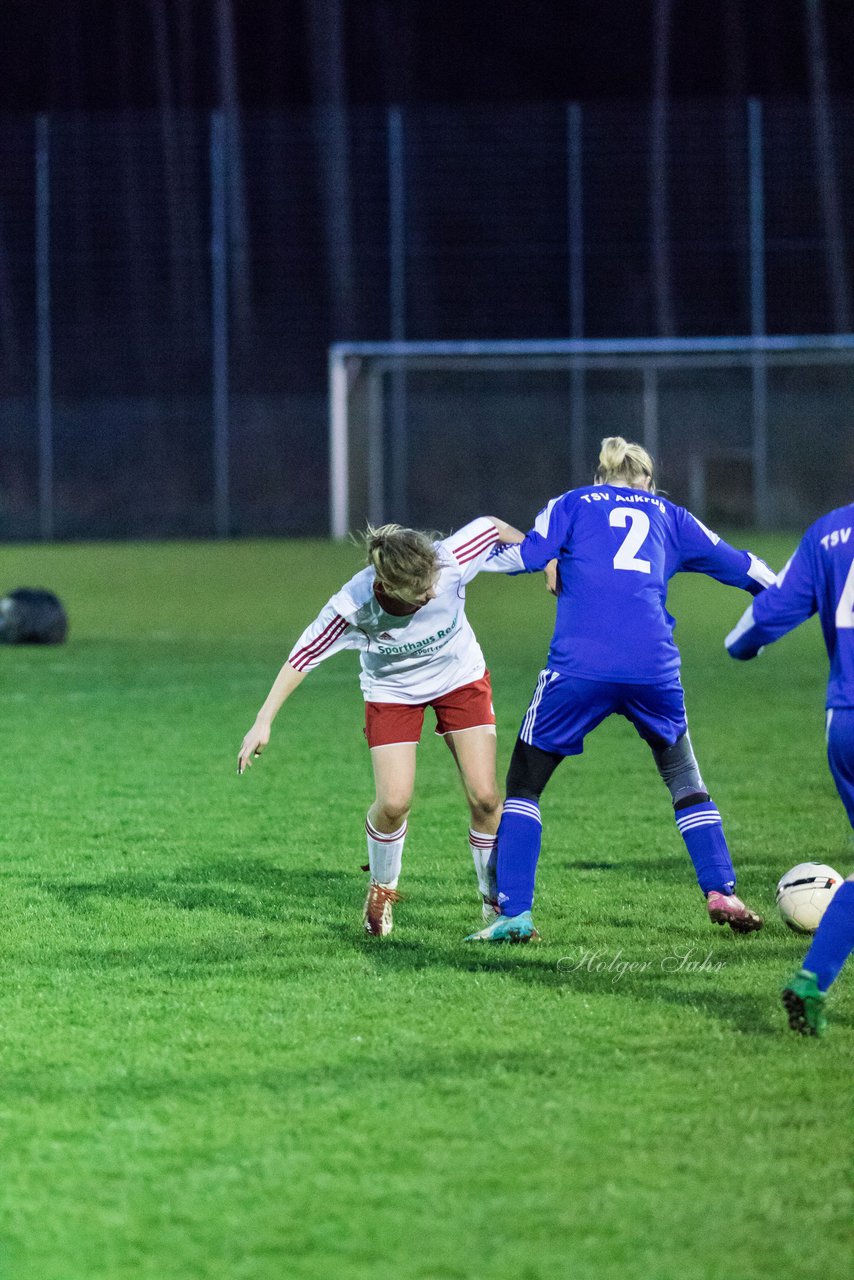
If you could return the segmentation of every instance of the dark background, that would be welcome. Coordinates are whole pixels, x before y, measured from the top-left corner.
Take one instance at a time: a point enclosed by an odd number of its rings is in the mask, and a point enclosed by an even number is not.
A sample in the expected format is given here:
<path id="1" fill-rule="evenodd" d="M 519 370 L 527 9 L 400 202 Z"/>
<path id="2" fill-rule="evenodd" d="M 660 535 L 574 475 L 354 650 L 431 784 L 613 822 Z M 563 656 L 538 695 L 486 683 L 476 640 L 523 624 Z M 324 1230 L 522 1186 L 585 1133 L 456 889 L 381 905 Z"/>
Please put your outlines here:
<path id="1" fill-rule="evenodd" d="M 210 107 L 223 100 L 222 51 L 225 46 L 240 103 L 250 109 L 305 104 L 324 96 L 323 76 L 313 69 L 313 46 L 340 19 L 343 53 L 341 80 L 349 103 L 429 103 L 644 99 L 652 92 L 655 5 L 646 0 L 524 0 L 487 3 L 482 0 L 230 0 L 3 0 L 0 52 L 0 107 L 24 111 L 155 107 L 166 101 L 177 107 Z M 672 97 L 806 96 L 809 82 L 804 0 L 676 0 L 668 6 L 669 92 Z M 823 6 L 830 92 L 850 93 L 854 84 L 854 7 L 849 0 L 829 0 Z"/>
<path id="2" fill-rule="evenodd" d="M 0 538 L 323 534 L 329 527 L 327 350 L 338 341 L 615 339 L 844 334 L 854 331 L 854 1 L 838 0 L 652 0 L 492 3 L 468 0 L 0 0 Z M 669 491 L 710 519 L 799 526 L 854 489 L 854 363 L 799 362 L 770 367 L 767 380 L 767 476 L 756 476 L 756 377 L 750 368 L 588 370 L 582 414 L 569 371 L 409 371 L 403 398 L 385 375 L 382 490 L 369 515 L 450 528 L 481 507 L 505 510 L 524 523 L 548 490 L 587 480 L 602 434 L 652 438 Z M 363 521 L 371 399 L 366 366 L 351 367 L 353 524 Z M 758 191 L 763 203 L 759 314 L 751 208 Z M 750 112 L 759 120 L 760 168 L 751 168 Z M 570 160 L 572 112 L 579 119 L 577 175 Z M 391 158 L 397 119 L 401 154 Z"/>

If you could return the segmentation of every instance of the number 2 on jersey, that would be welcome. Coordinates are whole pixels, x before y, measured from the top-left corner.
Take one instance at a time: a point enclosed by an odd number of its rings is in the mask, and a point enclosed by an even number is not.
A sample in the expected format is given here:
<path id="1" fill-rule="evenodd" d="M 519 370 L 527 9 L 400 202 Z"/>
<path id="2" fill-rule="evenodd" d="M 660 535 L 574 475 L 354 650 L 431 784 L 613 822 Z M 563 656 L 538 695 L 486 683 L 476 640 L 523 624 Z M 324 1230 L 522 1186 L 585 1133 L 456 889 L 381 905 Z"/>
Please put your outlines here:
<path id="1" fill-rule="evenodd" d="M 835 618 L 836 629 L 854 629 L 854 562 L 852 562 L 837 607 Z"/>
<path id="2" fill-rule="evenodd" d="M 648 560 L 637 558 L 636 554 L 642 546 L 650 527 L 649 517 L 641 510 L 633 510 L 623 507 L 616 507 L 609 512 L 609 522 L 612 527 L 628 528 L 628 530 L 613 559 L 614 569 L 629 570 L 650 574 L 652 566 Z"/>

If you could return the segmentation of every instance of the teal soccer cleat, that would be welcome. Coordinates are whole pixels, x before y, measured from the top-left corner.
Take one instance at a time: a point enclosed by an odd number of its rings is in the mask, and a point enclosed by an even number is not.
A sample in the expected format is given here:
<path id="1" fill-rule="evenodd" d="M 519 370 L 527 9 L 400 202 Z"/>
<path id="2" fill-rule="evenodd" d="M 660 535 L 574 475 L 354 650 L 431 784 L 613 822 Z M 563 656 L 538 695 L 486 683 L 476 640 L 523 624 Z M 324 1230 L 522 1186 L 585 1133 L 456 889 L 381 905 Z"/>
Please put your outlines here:
<path id="1" fill-rule="evenodd" d="M 464 940 L 495 943 L 526 943 L 540 940 L 540 936 L 534 925 L 530 911 L 526 911 L 518 915 L 511 917 L 500 915 L 484 929 L 467 936 Z"/>
<path id="2" fill-rule="evenodd" d="M 790 1029 L 804 1035 L 821 1036 L 827 1027 L 827 1019 L 824 1011 L 825 993 L 818 989 L 816 974 L 803 969 L 795 974 L 783 987 L 782 998 L 788 1017 Z"/>

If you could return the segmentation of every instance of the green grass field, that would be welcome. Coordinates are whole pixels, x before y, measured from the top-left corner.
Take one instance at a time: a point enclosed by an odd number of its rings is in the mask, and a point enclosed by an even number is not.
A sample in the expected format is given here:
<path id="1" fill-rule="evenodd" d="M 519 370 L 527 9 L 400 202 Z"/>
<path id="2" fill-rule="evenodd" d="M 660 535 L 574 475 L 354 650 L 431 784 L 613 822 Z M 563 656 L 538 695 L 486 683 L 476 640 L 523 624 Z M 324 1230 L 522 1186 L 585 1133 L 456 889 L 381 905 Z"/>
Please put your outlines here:
<path id="1" fill-rule="evenodd" d="M 486 950 L 460 942 L 480 918 L 466 839 L 467 812 L 447 749 L 425 733 L 394 936 L 382 942 L 362 936 L 364 813 L 372 795 L 354 654 L 324 663 L 284 708 L 265 758 L 238 780 L 235 752 L 294 637 L 359 561 L 353 546 L 271 543 L 0 548 L 2 586 L 49 585 L 67 601 L 73 629 L 65 649 L 0 649 L 4 730 L 0 1040 L 0 1277 L 4 1280 L 547 1280 L 769 1280 L 850 1275 L 851 1058 L 854 1047 L 854 971 L 833 988 L 828 1038 L 804 1041 L 785 1030 L 777 989 L 806 947 L 774 918 L 773 886 L 790 864 L 812 857 L 851 871 L 852 840 L 823 758 L 825 657 L 814 622 L 751 664 L 732 663 L 721 643 L 748 598 L 703 578 L 677 578 L 672 590 L 695 750 L 730 837 L 744 895 L 769 918 L 763 934 L 741 939 L 710 926 L 650 755 L 624 721 L 607 722 L 557 774 L 543 800 L 545 834 L 535 918 L 545 940 L 539 947 Z M 494 676 L 502 774 L 549 637 L 552 606 L 539 581 L 482 577 L 469 590 L 469 610 Z M 779 567 L 794 540 L 759 537 L 749 543 Z"/>

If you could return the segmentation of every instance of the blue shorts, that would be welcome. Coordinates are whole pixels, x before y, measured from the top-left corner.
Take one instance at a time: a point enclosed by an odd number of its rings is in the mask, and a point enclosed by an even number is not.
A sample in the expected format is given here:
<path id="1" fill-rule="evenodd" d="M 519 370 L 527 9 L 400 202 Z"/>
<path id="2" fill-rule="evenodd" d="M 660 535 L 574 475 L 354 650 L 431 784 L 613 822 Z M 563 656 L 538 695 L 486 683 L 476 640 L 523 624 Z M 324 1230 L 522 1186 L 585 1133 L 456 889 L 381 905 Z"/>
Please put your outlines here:
<path id="1" fill-rule="evenodd" d="M 539 675 L 537 685 L 519 734 L 522 740 L 542 750 L 563 755 L 582 754 L 584 737 L 610 715 L 617 714 L 629 720 L 643 739 L 656 749 L 670 746 L 687 731 L 683 689 L 678 678 L 664 686 L 598 681 L 580 678 L 545 669 Z"/>
<path id="2" fill-rule="evenodd" d="M 834 708 L 827 711 L 827 750 L 829 767 L 850 823 L 854 828 L 854 708 Z"/>

